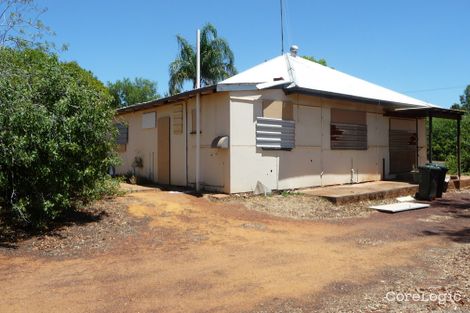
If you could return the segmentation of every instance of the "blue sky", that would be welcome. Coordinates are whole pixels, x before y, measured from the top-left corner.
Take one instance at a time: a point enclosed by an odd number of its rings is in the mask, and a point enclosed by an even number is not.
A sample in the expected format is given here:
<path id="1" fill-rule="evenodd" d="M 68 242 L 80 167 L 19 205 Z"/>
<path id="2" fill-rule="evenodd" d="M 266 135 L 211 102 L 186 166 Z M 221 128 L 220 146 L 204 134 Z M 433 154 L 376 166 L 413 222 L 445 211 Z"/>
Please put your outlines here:
<path id="1" fill-rule="evenodd" d="M 285 42 L 286 51 L 291 44 L 299 45 L 299 54 L 324 58 L 336 69 L 380 85 L 447 108 L 456 101 L 470 82 L 470 0 L 396 0 L 384 1 L 364 0 L 346 1 L 285 0 Z M 69 50 L 61 54 L 62 60 L 76 60 L 82 67 L 90 70 L 102 81 L 113 81 L 126 77 L 144 77 L 158 82 L 158 90 L 162 94 L 168 90 L 168 66 L 177 54 L 176 34 L 180 34 L 195 43 L 195 31 L 209 21 L 217 27 L 220 36 L 228 40 L 235 55 L 237 70 L 242 71 L 281 53 L 280 35 L 279 0 L 197 1 L 182 1 L 66 0 L 37 0 L 39 5 L 47 7 L 48 11 L 41 17 L 57 34 L 53 41 L 69 44 Z"/>

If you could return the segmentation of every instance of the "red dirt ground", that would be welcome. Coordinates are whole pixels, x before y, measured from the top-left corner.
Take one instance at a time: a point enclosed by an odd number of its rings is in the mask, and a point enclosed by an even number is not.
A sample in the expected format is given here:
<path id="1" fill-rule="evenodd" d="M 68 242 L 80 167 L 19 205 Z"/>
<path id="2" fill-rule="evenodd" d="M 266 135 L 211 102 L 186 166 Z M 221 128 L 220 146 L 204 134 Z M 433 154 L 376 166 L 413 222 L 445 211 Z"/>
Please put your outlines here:
<path id="1" fill-rule="evenodd" d="M 423 266 L 419 258 L 426 250 L 448 246 L 451 242 L 468 242 L 470 194 L 464 193 L 450 195 L 429 209 L 394 214 L 372 213 L 370 217 L 327 221 L 302 221 L 276 217 L 247 210 L 243 207 L 212 202 L 181 193 L 145 191 L 126 195 L 116 200 L 127 207 L 131 219 L 147 219 L 148 225 L 138 229 L 139 234 L 115 239 L 111 248 L 91 255 L 84 254 L 72 257 L 41 257 L 32 253 L 0 253 L 0 273 L 2 280 L 0 287 L 0 312 L 254 312 L 271 312 L 274 302 L 293 301 L 310 312 L 315 309 L 323 312 L 321 297 L 336 284 L 346 281 L 348 285 L 367 286 L 387 277 L 388 269 L 405 269 Z"/>

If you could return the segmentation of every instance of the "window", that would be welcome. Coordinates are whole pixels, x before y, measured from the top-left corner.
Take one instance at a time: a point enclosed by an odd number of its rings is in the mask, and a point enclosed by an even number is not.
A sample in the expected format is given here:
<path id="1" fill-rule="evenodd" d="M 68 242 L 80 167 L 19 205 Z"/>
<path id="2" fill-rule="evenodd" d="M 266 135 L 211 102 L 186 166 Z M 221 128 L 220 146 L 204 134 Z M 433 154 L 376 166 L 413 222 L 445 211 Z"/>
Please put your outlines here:
<path id="1" fill-rule="evenodd" d="M 336 109 L 331 109 L 330 140 L 331 138 L 331 149 L 336 150 L 367 150 L 367 129 L 366 112 Z"/>
<path id="2" fill-rule="evenodd" d="M 263 117 L 270 118 L 286 120 L 293 120 L 293 107 L 292 103 L 280 101 L 263 101 Z"/>
<path id="3" fill-rule="evenodd" d="M 119 144 L 127 144 L 128 142 L 128 127 L 126 124 L 122 123 L 116 123 L 115 125 L 118 130 L 118 135 L 116 138 L 116 143 Z"/>
<path id="4" fill-rule="evenodd" d="M 183 107 L 180 103 L 179 105 L 176 105 L 173 112 L 173 132 L 175 135 L 179 135 L 183 133 Z"/>
<path id="5" fill-rule="evenodd" d="M 292 150 L 295 146 L 295 123 L 293 120 L 293 104 L 291 103 L 280 101 L 263 101 L 263 117 L 258 117 L 256 125 L 256 146 L 264 149 L 283 150 Z"/>
<path id="6" fill-rule="evenodd" d="M 148 113 L 143 113 L 142 116 L 142 128 L 147 129 L 156 127 L 156 112 L 150 112 Z"/>
<path id="7" fill-rule="evenodd" d="M 122 123 L 116 123 L 115 125 L 118 131 L 118 134 L 116 138 L 117 150 L 117 152 L 125 152 L 128 141 L 128 127 L 126 124 Z"/>
<path id="8" fill-rule="evenodd" d="M 283 120 L 275 118 L 258 117 L 256 124 L 256 146 L 265 149 L 288 150 L 292 150 L 295 146 L 295 122 L 293 121 Z"/>

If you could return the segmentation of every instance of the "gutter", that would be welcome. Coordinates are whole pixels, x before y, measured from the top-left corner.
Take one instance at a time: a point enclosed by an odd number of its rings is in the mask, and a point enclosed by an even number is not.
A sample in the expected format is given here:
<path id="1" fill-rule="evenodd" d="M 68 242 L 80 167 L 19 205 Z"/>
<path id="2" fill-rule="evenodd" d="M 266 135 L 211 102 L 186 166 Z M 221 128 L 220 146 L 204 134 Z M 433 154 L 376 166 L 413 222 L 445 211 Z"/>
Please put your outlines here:
<path id="1" fill-rule="evenodd" d="M 216 93 L 217 91 L 216 85 L 207 86 L 180 93 L 175 95 L 163 98 L 157 99 L 142 103 L 136 104 L 129 106 L 117 109 L 116 111 L 117 115 L 125 113 L 138 111 L 151 108 L 165 105 L 186 100 L 195 96 L 198 94 L 204 95 L 207 94 Z"/>

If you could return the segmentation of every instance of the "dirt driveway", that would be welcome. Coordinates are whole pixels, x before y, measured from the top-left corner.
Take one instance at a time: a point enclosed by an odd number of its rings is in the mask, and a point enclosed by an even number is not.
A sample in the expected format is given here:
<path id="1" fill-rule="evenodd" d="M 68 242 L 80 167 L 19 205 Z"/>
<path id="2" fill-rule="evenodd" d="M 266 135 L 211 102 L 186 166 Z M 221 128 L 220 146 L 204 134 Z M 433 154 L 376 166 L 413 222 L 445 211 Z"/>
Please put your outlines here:
<path id="1" fill-rule="evenodd" d="M 128 221 L 140 221 L 132 234 L 111 237 L 109 248 L 87 253 L 77 253 L 72 256 L 43 256 L 33 251 L 19 249 L 0 253 L 0 312 L 288 312 L 382 311 L 391 309 L 404 312 L 406 307 L 396 302 L 389 304 L 384 302 L 385 293 L 406 283 L 407 287 L 431 287 L 439 279 L 449 285 L 454 274 L 435 276 L 444 262 L 454 262 L 448 256 L 468 251 L 470 193 L 453 194 L 429 209 L 392 215 L 373 213 L 366 218 L 319 221 L 292 220 L 260 213 L 233 204 L 217 203 L 181 193 L 153 191 L 145 191 L 129 194 L 114 201 L 125 209 Z M 449 304 L 463 312 L 470 307 L 465 297 L 461 302 Z M 430 306 L 417 303 L 418 307 L 426 311 Z M 468 267 L 463 274 L 468 283 Z M 458 285 L 460 292 L 467 292 L 464 287 Z"/>

